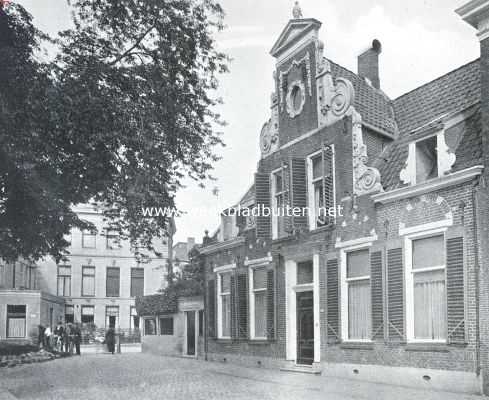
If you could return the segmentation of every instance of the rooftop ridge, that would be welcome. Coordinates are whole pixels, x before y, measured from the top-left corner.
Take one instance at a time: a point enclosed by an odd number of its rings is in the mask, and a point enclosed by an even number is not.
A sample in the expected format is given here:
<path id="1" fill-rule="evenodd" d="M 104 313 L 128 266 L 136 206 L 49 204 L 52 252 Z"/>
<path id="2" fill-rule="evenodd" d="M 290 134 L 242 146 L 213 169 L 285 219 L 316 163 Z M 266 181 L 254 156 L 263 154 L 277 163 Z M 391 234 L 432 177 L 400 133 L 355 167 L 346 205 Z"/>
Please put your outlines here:
<path id="1" fill-rule="evenodd" d="M 395 102 L 406 96 L 423 88 L 454 73 L 455 73 L 460 70 L 478 62 L 480 62 L 480 57 L 472 61 L 466 63 L 456 68 L 425 83 L 403 94 L 392 100 L 394 102 Z"/>

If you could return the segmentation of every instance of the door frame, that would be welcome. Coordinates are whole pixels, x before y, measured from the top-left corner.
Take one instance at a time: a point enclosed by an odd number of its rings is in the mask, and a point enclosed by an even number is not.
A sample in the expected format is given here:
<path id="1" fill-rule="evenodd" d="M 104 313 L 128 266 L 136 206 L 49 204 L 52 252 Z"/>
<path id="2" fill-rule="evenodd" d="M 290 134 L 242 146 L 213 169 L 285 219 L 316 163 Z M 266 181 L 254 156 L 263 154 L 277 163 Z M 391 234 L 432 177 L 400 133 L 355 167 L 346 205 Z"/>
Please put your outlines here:
<path id="1" fill-rule="evenodd" d="M 198 358 L 198 341 L 199 335 L 198 337 L 199 327 L 199 314 L 200 308 L 195 310 L 187 310 L 183 311 L 184 323 L 183 347 L 183 357 Z M 188 339 L 187 334 L 187 330 L 188 312 L 194 312 L 194 329 L 195 351 L 195 355 L 188 355 L 188 346 L 187 341 Z"/>
<path id="2" fill-rule="evenodd" d="M 302 357 L 300 355 L 300 347 L 299 342 L 300 337 L 299 332 L 300 332 L 299 325 L 301 308 L 297 307 L 296 310 L 297 337 L 296 338 L 297 342 L 297 346 L 296 351 L 297 351 L 296 360 L 296 364 L 301 365 L 311 365 L 314 361 L 314 351 L 313 353 L 313 358 L 311 364 L 305 363 L 299 361 L 302 361 Z M 299 290 L 295 292 L 296 294 L 296 300 L 300 292 L 301 293 L 309 293 L 312 298 L 313 303 L 312 310 L 314 314 L 314 295 L 313 290 Z M 315 348 L 316 343 L 313 336 L 313 352 Z M 312 324 L 313 326 L 313 331 L 314 329 L 314 315 Z"/>
<path id="3" fill-rule="evenodd" d="M 314 254 L 310 256 L 292 260 L 285 260 L 285 266 L 286 294 L 285 298 L 286 318 L 286 360 L 297 362 L 297 318 L 296 293 L 302 291 L 313 291 L 314 338 L 314 358 L 313 363 L 319 363 L 321 359 L 320 324 L 320 303 L 319 280 L 319 275 L 320 261 L 319 254 Z M 307 284 L 297 285 L 297 265 L 299 262 L 311 260 L 311 257 L 313 262 L 313 284 Z"/>

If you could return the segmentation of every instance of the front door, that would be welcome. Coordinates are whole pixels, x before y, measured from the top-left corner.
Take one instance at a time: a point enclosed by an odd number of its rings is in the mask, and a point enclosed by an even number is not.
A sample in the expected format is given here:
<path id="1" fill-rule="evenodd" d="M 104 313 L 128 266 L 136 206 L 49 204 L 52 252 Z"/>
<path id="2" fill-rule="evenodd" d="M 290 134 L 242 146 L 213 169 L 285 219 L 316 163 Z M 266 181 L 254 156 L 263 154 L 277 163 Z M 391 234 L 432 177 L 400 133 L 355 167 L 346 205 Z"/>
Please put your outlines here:
<path id="1" fill-rule="evenodd" d="M 297 364 L 310 365 L 313 363 L 314 357 L 314 323 L 313 300 L 313 291 L 308 291 L 306 292 L 299 292 L 296 294 L 297 316 Z"/>
<path id="2" fill-rule="evenodd" d="M 196 355 L 196 326 L 195 322 L 196 316 L 195 311 L 189 311 L 185 313 L 186 315 L 186 341 L 187 345 L 186 347 L 187 351 L 187 355 L 192 356 Z"/>

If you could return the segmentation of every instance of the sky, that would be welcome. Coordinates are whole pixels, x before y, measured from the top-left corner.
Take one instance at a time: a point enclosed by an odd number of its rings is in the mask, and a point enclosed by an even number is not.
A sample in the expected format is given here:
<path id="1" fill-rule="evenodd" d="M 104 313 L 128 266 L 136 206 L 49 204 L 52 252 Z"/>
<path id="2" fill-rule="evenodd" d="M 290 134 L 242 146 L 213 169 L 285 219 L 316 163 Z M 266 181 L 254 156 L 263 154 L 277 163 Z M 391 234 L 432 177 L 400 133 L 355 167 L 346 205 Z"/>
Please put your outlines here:
<path id="1" fill-rule="evenodd" d="M 212 234 L 218 226 L 218 210 L 234 205 L 251 185 L 259 156 L 259 135 L 262 125 L 270 116 L 270 98 L 273 88 L 274 59 L 268 53 L 291 17 L 294 0 L 220 0 L 226 14 L 225 23 L 228 27 L 216 37 L 219 48 L 231 56 L 230 73 L 221 76 L 219 94 L 225 102 L 218 110 L 227 123 L 223 137 L 226 147 L 215 150 L 223 158 L 215 164 L 213 175 L 217 181 L 206 182 L 204 190 L 190 180 L 177 196 L 177 207 L 188 213 L 176 220 L 177 231 L 175 241 L 185 241 L 187 237 L 195 237 L 199 243 L 206 229 Z M 357 67 L 357 56 L 369 47 L 374 37 L 381 41 L 380 76 L 382 89 L 390 98 L 395 98 L 454 69 L 479 57 L 479 45 L 474 29 L 464 22 L 454 11 L 468 0 L 352 0 L 300 0 L 304 18 L 313 17 L 323 22 L 319 37 L 325 44 L 324 55 L 356 73 Z M 65 0 L 18 0 L 33 15 L 36 26 L 48 33 L 53 34 L 70 26 L 70 11 Z"/>

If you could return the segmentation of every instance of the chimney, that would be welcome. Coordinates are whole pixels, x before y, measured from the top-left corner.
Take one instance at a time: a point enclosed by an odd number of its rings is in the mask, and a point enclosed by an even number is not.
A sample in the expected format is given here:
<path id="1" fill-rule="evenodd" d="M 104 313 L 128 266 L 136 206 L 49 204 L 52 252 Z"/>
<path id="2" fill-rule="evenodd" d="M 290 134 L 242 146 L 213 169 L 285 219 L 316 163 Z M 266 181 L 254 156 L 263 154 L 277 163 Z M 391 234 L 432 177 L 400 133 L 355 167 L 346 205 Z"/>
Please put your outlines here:
<path id="1" fill-rule="evenodd" d="M 380 40 L 374 39 L 370 48 L 358 56 L 358 75 L 362 77 L 367 78 L 376 89 L 380 89 L 379 66 L 379 56 L 382 50 Z"/>
<path id="2" fill-rule="evenodd" d="M 477 30 L 477 36 L 480 42 L 480 68 L 481 98 L 482 138 L 483 153 L 485 160 L 486 170 L 489 163 L 489 0 L 473 0 L 456 10 L 456 12 L 462 19 Z"/>

